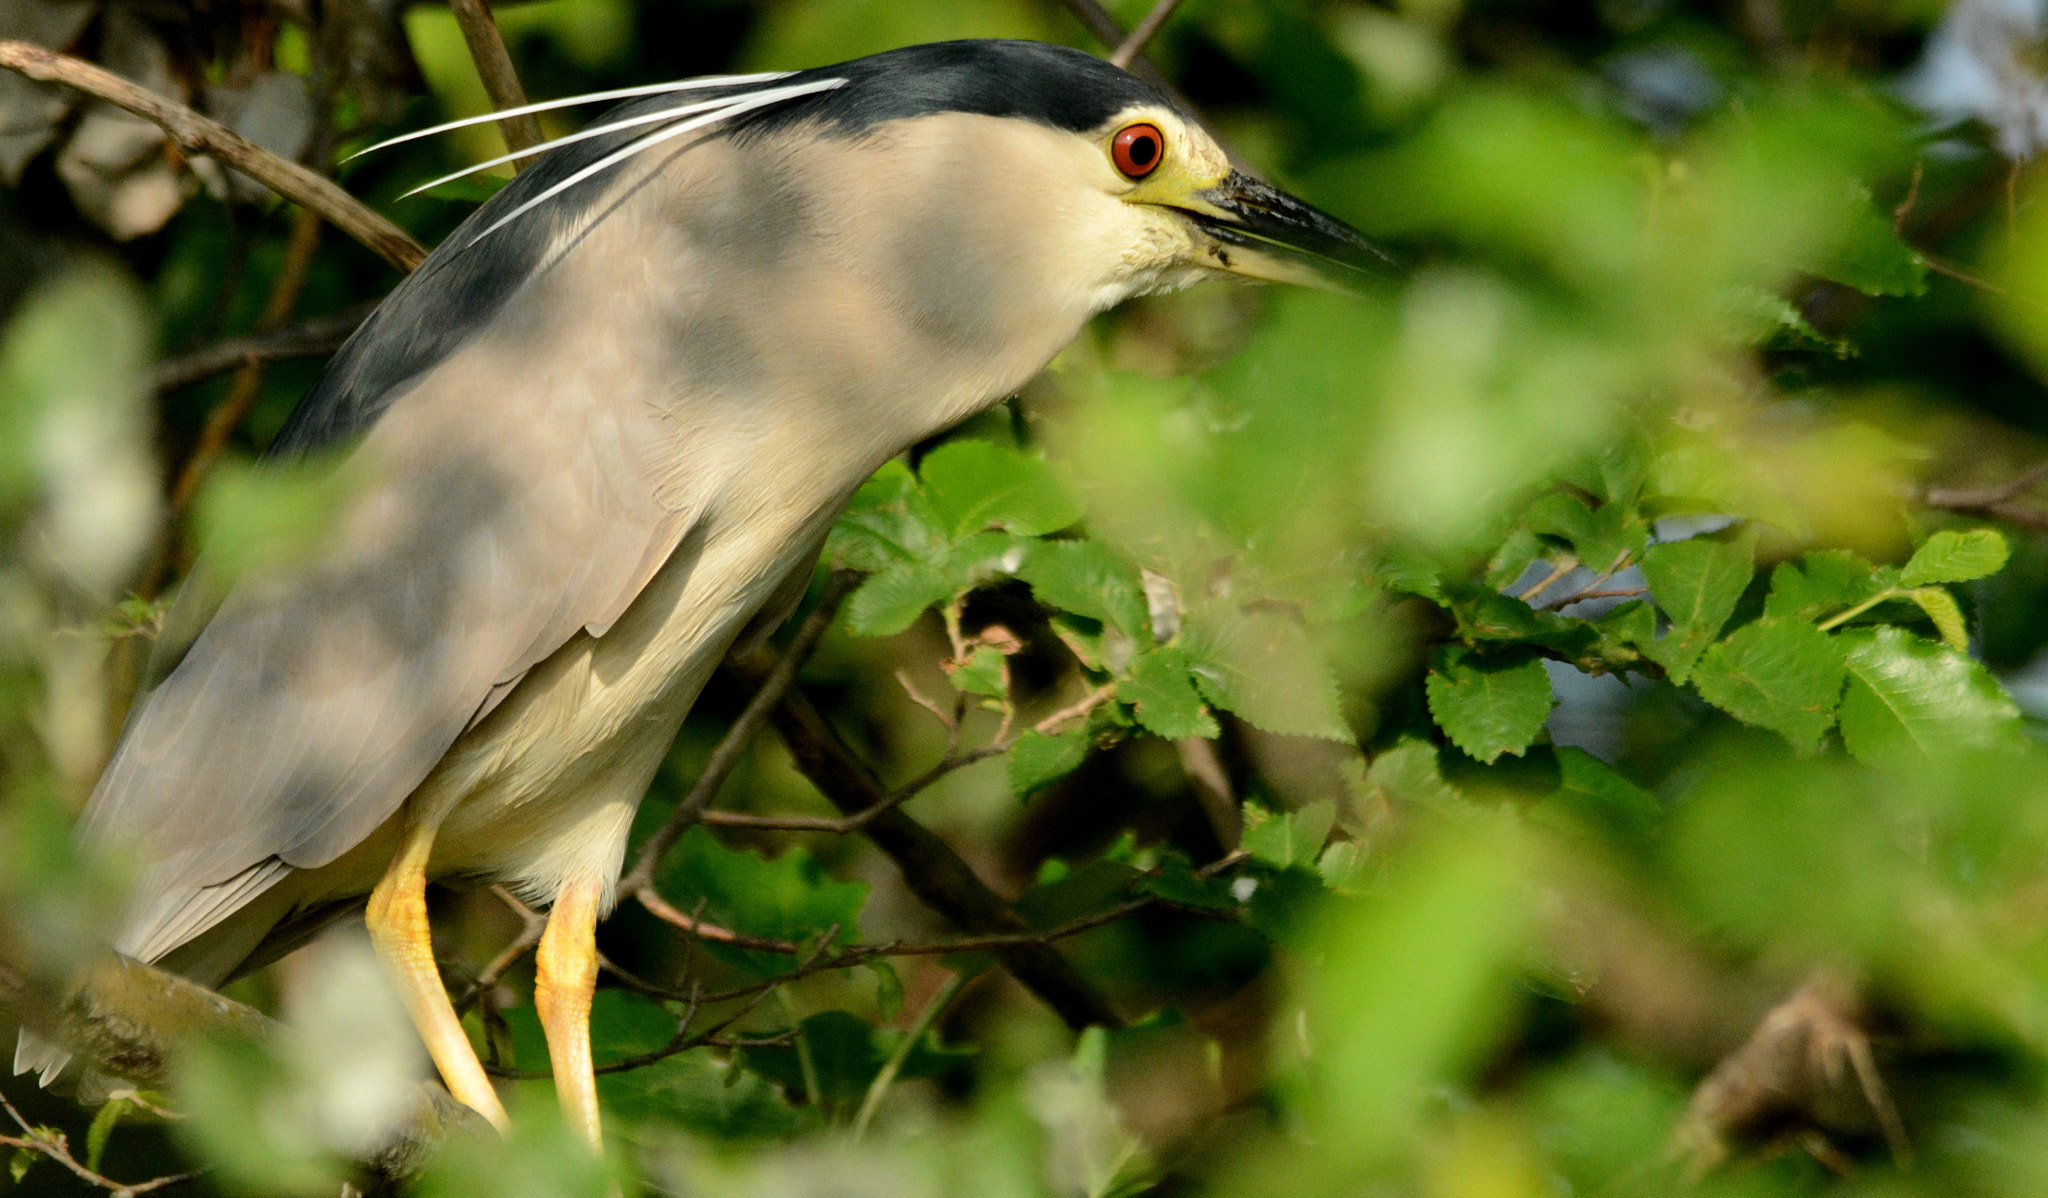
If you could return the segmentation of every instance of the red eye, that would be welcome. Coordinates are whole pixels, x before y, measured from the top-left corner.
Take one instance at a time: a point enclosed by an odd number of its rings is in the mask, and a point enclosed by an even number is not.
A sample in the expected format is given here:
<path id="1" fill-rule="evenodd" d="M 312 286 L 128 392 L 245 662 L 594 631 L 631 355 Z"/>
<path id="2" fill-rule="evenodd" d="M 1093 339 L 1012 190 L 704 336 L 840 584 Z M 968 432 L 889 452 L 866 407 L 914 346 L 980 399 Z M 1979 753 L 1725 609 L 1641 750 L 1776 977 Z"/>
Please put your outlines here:
<path id="1" fill-rule="evenodd" d="M 1112 160 L 1117 169 L 1127 177 L 1134 180 L 1144 178 L 1155 170 L 1163 157 L 1164 139 L 1158 127 L 1149 123 L 1136 123 L 1122 129 L 1114 137 L 1111 149 Z"/>

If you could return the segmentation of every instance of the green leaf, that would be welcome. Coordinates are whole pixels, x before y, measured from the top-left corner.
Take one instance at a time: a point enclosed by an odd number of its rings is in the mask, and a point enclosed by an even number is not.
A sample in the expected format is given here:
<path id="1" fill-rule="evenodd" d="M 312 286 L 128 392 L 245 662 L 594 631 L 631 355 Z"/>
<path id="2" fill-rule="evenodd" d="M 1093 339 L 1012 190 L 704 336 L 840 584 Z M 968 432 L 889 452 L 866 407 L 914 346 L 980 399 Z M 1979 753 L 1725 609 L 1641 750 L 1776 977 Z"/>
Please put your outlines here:
<path id="1" fill-rule="evenodd" d="M 1020 797 L 1025 797 L 1078 767 L 1086 757 L 1090 742 L 1086 733 L 1078 731 L 1049 735 L 1031 729 L 1021 735 L 1008 754 L 1008 775 L 1012 791 Z"/>
<path id="2" fill-rule="evenodd" d="M 1870 196 L 1859 188 L 1858 203 L 1845 210 L 1835 223 L 1833 232 L 1840 240 L 1823 260 L 1808 265 L 1809 272 L 1872 296 L 1922 296 L 1927 290 L 1928 269 L 1924 257 L 1900 238 L 1889 221 L 1876 210 Z"/>
<path id="3" fill-rule="evenodd" d="M 17 1148 L 10 1158 L 9 1173 L 14 1184 L 20 1184 L 28 1171 L 40 1157 L 40 1153 L 25 1147 Z"/>
<path id="4" fill-rule="evenodd" d="M 871 971 L 875 977 L 877 1010 L 883 1020 L 892 1022 L 900 1015 L 905 997 L 900 974 L 888 959 L 877 959 L 866 963 L 864 967 Z"/>
<path id="5" fill-rule="evenodd" d="M 1178 904 L 1213 910 L 1233 910 L 1239 905 L 1231 892 L 1231 879 L 1223 877 L 1200 878 L 1196 875 L 1190 862 L 1185 856 L 1176 852 L 1165 852 L 1154 870 L 1137 881 L 1137 890 Z"/>
<path id="6" fill-rule="evenodd" d="M 1661 639 L 1639 643 L 1637 648 L 1664 668 L 1674 683 L 1683 684 L 1706 649 L 1719 634 L 1752 577 L 1756 532 L 1752 527 L 1735 534 L 1708 535 L 1652 546 L 1643 553 L 1642 568 L 1655 602 L 1671 620 L 1671 628 Z"/>
<path id="7" fill-rule="evenodd" d="M 86 1167 L 95 1173 L 100 1170 L 106 1146 L 113 1131 L 119 1121 L 130 1108 L 130 1103 L 125 1099 L 114 1099 L 102 1105 L 96 1113 L 88 1130 Z"/>
<path id="8" fill-rule="evenodd" d="M 1215 720 L 1204 708 L 1190 672 L 1189 657 L 1181 647 L 1169 645 L 1141 656 L 1133 665 L 1130 675 L 1118 684 L 1118 699 L 1133 704 L 1140 724 L 1155 735 L 1176 740 L 1191 737 L 1215 737 L 1221 732 Z"/>
<path id="9" fill-rule="evenodd" d="M 1132 638 L 1146 638 L 1150 630 L 1147 603 L 1138 572 L 1095 540 L 1061 541 L 1032 541 L 1017 575 L 1029 584 L 1040 603 L 1113 626 Z"/>
<path id="10" fill-rule="evenodd" d="M 1918 587 L 1905 595 L 1919 606 L 1935 625 L 1943 642 L 1958 653 L 1965 653 L 1968 649 L 1968 635 L 1962 612 L 1953 595 L 1942 586 Z"/>
<path id="11" fill-rule="evenodd" d="M 1290 612 L 1261 607 L 1248 612 L 1233 604 L 1209 604 L 1189 614 L 1182 638 L 1199 692 L 1213 705 L 1236 714 L 1257 727 L 1282 735 L 1309 736 L 1348 742 L 1356 738 L 1344 720 L 1336 680 L 1308 632 Z"/>
<path id="12" fill-rule="evenodd" d="M 1860 603 L 1882 589 L 1870 562 L 1847 550 L 1823 550 L 1806 554 L 1797 562 L 1782 562 L 1773 569 L 1770 593 L 1766 600 L 1764 615 L 1812 621 L 1842 608 Z"/>
<path id="13" fill-rule="evenodd" d="M 2005 538 L 1994 529 L 1976 529 L 1965 532 L 1943 531 L 1932 534 L 1901 570 L 1899 585 L 1909 587 L 1967 582 L 1995 573 L 2004 567 L 2011 554 Z"/>
<path id="14" fill-rule="evenodd" d="M 1560 774 L 1560 788 L 1537 804 L 1533 812 L 1539 816 L 1556 815 L 1564 823 L 1607 830 L 1631 839 L 1645 838 L 1661 821 L 1663 809 L 1657 799 L 1614 770 L 1611 766 L 1581 749 L 1566 746 L 1555 750 Z"/>
<path id="15" fill-rule="evenodd" d="M 678 1018 L 658 1001 L 649 996 L 605 986 L 594 993 L 589 1021 L 593 1056 L 599 1063 L 653 1051 L 668 1043 L 677 1029 Z M 535 1059 L 546 1060 L 544 1051 Z"/>
<path id="16" fill-rule="evenodd" d="M 1706 651 L 1695 670 L 1693 684 L 1705 699 L 1747 724 L 1778 732 L 1802 753 L 1817 750 L 1822 735 L 1833 725 L 1847 667 L 1841 646 L 1810 623 L 1778 617 L 1766 617 L 1741 628 Z"/>
<path id="17" fill-rule="evenodd" d="M 935 511 L 955 538 L 995 526 L 1026 536 L 1044 535 L 1075 524 L 1085 512 L 1080 502 L 1044 461 L 985 441 L 961 440 L 942 445 L 924 459 L 920 471 Z"/>
<path id="18" fill-rule="evenodd" d="M 1372 872 L 1370 862 L 1358 842 L 1349 840 L 1339 840 L 1328 845 L 1316 862 L 1316 870 L 1326 888 L 1344 895 L 1356 897 L 1366 893 Z"/>
<path id="19" fill-rule="evenodd" d="M 1439 810 L 1451 809 L 1461 801 L 1460 793 L 1443 777 L 1436 745 L 1418 738 L 1407 738 L 1374 757 L 1356 786 L 1357 804 L 1361 810 L 1377 806 L 1397 811 L 1408 806 Z M 1365 829 L 1346 824 L 1355 832 L 1362 833 Z"/>
<path id="20" fill-rule="evenodd" d="M 676 1127 L 702 1136 L 743 1143 L 783 1140 L 817 1121 L 813 1110 L 792 1107 L 764 1078 L 746 1068 L 743 1060 L 723 1060 L 709 1048 L 676 1055 L 647 1066 L 620 1073 L 600 1074 L 597 1080 L 605 1116 L 636 1123 L 657 1122 L 665 1133 Z"/>
<path id="21" fill-rule="evenodd" d="M 1541 661 L 1528 653 L 1513 653 L 1484 658 L 1461 646 L 1440 647 L 1425 685 L 1430 713 L 1458 748 L 1479 761 L 1491 762 L 1503 753 L 1522 754 L 1540 733 L 1554 702 L 1549 677 Z"/>
<path id="22" fill-rule="evenodd" d="M 822 1094 L 806 1096 L 833 1106 L 857 1103 L 901 1039 L 902 1033 L 879 1032 L 849 1011 L 828 1010 L 802 1020 L 800 1026 Z M 775 1045 L 749 1049 L 745 1067 L 794 1094 L 805 1091 L 805 1078 L 796 1045 Z M 971 1057 L 968 1053 L 933 1050 L 928 1038 L 910 1051 L 897 1076 L 906 1080 L 939 1076 L 957 1068 Z"/>
<path id="23" fill-rule="evenodd" d="M 1336 804 L 1326 800 L 1308 804 L 1297 810 L 1275 813 L 1256 803 L 1248 802 L 1243 805 L 1244 824 L 1240 847 L 1254 859 L 1275 868 L 1312 867 L 1317 860 L 1335 822 Z"/>
<path id="24" fill-rule="evenodd" d="M 895 565 L 925 561 L 942 549 L 949 539 L 916 478 L 901 460 L 891 460 L 857 490 L 828 537 L 826 555 L 839 566 L 869 571 L 881 571 Z"/>
<path id="25" fill-rule="evenodd" d="M 911 562 L 891 567 L 865 580 L 849 599 L 846 606 L 845 619 L 848 630 L 859 636 L 890 636 L 908 629 L 931 606 L 950 600 L 958 591 L 955 580 L 938 566 L 924 562 Z"/>
<path id="26" fill-rule="evenodd" d="M 951 682 L 961 692 L 996 699 L 1002 699 L 1006 695 L 1005 658 L 996 648 L 985 645 L 976 648 L 966 663 L 951 672 Z"/>
<path id="27" fill-rule="evenodd" d="M 1850 752 L 1865 762 L 1881 762 L 1909 751 L 1934 754 L 1991 744 L 2017 733 L 2019 716 L 2015 705 L 1980 662 L 1894 626 L 1851 629 L 1839 637 L 1846 650 L 1850 683 L 1840 709 L 1842 737 Z"/>
<path id="28" fill-rule="evenodd" d="M 1535 532 L 1560 538 L 1571 544 L 1582 564 L 1598 573 L 1616 569 L 1625 559 L 1641 553 L 1648 541 L 1649 525 L 1627 505 L 1608 503 L 1593 508 L 1576 495 L 1560 491 L 1541 496 L 1524 512 L 1523 521 Z"/>

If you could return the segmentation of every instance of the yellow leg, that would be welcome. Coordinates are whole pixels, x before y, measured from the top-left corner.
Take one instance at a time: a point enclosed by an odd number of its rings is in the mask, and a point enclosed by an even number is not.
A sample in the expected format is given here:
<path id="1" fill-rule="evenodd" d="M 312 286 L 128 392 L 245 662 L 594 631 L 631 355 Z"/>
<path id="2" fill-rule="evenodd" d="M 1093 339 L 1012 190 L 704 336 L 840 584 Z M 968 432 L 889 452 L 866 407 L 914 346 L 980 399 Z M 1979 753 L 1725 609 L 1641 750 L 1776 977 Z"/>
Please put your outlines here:
<path id="1" fill-rule="evenodd" d="M 601 1128 L 589 1034 L 589 1017 L 597 973 L 597 957 L 594 936 L 602 885 L 595 878 L 571 881 L 560 890 L 536 952 L 536 1006 L 547 1040 L 559 1102 L 570 1126 L 595 1148 L 601 1148 Z"/>
<path id="2" fill-rule="evenodd" d="M 434 960 L 425 903 L 425 871 L 439 821 L 411 827 L 401 849 L 371 895 L 365 916 L 375 947 L 399 984 L 400 995 L 451 1093 L 504 1131 L 510 1121 L 448 998 Z"/>

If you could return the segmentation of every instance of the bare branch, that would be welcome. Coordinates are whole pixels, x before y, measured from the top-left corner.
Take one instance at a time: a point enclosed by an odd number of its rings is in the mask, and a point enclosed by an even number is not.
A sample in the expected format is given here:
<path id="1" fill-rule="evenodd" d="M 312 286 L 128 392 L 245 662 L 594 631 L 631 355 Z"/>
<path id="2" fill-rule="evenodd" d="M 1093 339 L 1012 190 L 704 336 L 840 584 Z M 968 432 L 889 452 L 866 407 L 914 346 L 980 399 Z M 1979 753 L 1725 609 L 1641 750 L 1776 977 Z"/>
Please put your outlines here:
<path id="1" fill-rule="evenodd" d="M 495 19 L 482 0 L 450 0 L 450 7 L 460 27 L 493 108 L 500 111 L 525 107 L 527 100 Z M 498 125 L 510 151 L 522 151 L 540 144 L 543 139 L 536 116 L 531 113 L 499 119 Z"/>
<path id="2" fill-rule="evenodd" d="M 1158 0 L 1155 4 L 1115 49 L 1108 59 L 1115 65 L 1128 69 L 1132 61 L 1137 57 L 1179 6 L 1182 0 Z"/>
<path id="3" fill-rule="evenodd" d="M 369 301 L 331 314 L 315 317 L 268 331 L 230 338 L 177 357 L 162 360 L 152 369 L 152 388 L 159 393 L 177 390 L 249 364 L 294 358 L 326 356 L 336 351 L 382 301 Z"/>
<path id="4" fill-rule="evenodd" d="M 256 1011 L 185 979 L 130 959 L 112 956 L 98 965 L 68 999 L 0 960 L 0 1023 L 19 1023 L 66 1046 L 94 1070 L 153 1091 L 167 1088 L 175 1045 L 203 1036 L 262 1041 L 274 1035 L 277 1025 Z M 386 1143 L 359 1164 L 380 1178 L 394 1180 L 417 1174 L 445 1141 L 457 1134 L 491 1135 L 487 1122 L 436 1085 L 416 1085 L 411 1110 Z"/>
<path id="5" fill-rule="evenodd" d="M 22 41 L 0 41 L 0 65 L 34 80 L 64 84 L 110 102 L 160 126 L 184 152 L 211 155 L 287 199 L 323 217 L 402 271 L 411 271 L 423 261 L 427 251 L 403 231 L 356 200 L 331 180 L 258 146 L 213 120 L 88 62 Z"/>

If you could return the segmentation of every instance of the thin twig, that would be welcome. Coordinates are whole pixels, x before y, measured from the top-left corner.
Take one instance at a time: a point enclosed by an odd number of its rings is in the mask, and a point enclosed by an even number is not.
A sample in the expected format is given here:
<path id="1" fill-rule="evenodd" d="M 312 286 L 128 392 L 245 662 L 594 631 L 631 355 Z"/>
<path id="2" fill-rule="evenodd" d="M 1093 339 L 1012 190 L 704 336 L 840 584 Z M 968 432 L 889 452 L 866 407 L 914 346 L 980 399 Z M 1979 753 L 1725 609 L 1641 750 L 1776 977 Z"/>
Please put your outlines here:
<path id="1" fill-rule="evenodd" d="M 678 804 L 661 827 L 645 842 L 631 870 L 620 881 L 621 892 L 636 894 L 649 889 L 657 863 L 688 827 L 697 822 L 731 771 L 765 723 L 826 630 L 858 576 L 848 571 L 833 574 L 817 605 L 797 631 L 788 650 L 719 743 L 689 793 Z"/>
<path id="2" fill-rule="evenodd" d="M 801 946 L 791 942 L 753 936 L 708 923 L 694 916 L 686 915 L 663 899 L 650 884 L 633 891 L 636 898 L 651 915 L 700 939 L 751 950 L 790 954 L 801 952 Z"/>
<path id="3" fill-rule="evenodd" d="M 465 1012 L 470 1003 L 496 985 L 503 973 L 522 956 L 537 946 L 545 930 L 548 917 L 534 910 L 501 885 L 493 885 L 490 891 L 523 920 L 522 931 L 470 981 L 462 994 L 451 999 L 458 1013 Z"/>
<path id="4" fill-rule="evenodd" d="M 1182 0 L 1159 0 L 1155 4 L 1115 49 L 1108 60 L 1118 67 L 1128 68 L 1132 61 L 1137 57 L 1179 6 Z"/>
<path id="5" fill-rule="evenodd" d="M 1129 36 L 1118 22 L 1095 0 L 1062 0 L 1065 7 L 1102 45 L 1114 51 L 1122 47 Z M 1157 90 L 1175 109 L 1199 117 L 1199 112 L 1190 99 L 1155 67 L 1143 53 L 1138 52 L 1123 66 Z M 1218 143 L 1235 168 L 1251 173 L 1249 166 L 1228 142 L 1219 138 Z"/>
<path id="6" fill-rule="evenodd" d="M 67 1138 L 63 1133 L 39 1129 L 29 1124 L 4 1094 L 0 1094 L 0 1105 L 23 1133 L 23 1137 L 0 1135 L 0 1145 L 36 1153 L 57 1162 L 86 1182 L 112 1192 L 115 1198 L 125 1198 L 166 1188 L 193 1180 L 201 1176 L 203 1171 L 169 1175 L 134 1184 L 120 1183 L 102 1175 L 76 1160 L 69 1151 Z"/>
<path id="7" fill-rule="evenodd" d="M 294 358 L 326 356 L 336 351 L 382 301 L 370 301 L 333 313 L 315 317 L 267 331 L 227 339 L 157 363 L 152 371 L 151 386 L 159 394 L 183 388 L 249 364 Z"/>
<path id="8" fill-rule="evenodd" d="M 34 80 L 69 86 L 110 102 L 158 125 L 186 153 L 210 155 L 287 199 L 323 217 L 402 271 L 412 271 L 428 252 L 403 231 L 349 195 L 335 183 L 306 168 L 259 147 L 215 121 L 88 62 L 21 41 L 0 41 L 0 65 Z"/>
<path id="9" fill-rule="evenodd" d="M 1972 489 L 1929 488 L 1922 499 L 1926 506 L 1945 510 L 1964 511 L 1990 510 L 2013 501 L 2044 480 L 2048 480 L 2048 462 L 2042 462 L 2004 483 L 1989 487 Z"/>
<path id="10" fill-rule="evenodd" d="M 461 29 L 486 92 L 494 109 L 499 111 L 525 107 L 527 99 L 495 19 L 482 0 L 450 0 L 450 7 Z M 497 122 L 509 150 L 517 152 L 539 145 L 543 139 L 535 114 L 504 117 Z M 524 166 L 523 160 L 514 164 L 516 169 Z"/>
<path id="11" fill-rule="evenodd" d="M 1567 554 L 1552 564 L 1551 572 L 1515 597 L 1526 603 L 1533 603 L 1535 599 L 1570 572 L 1578 567 L 1580 563 L 1575 555 Z"/>

